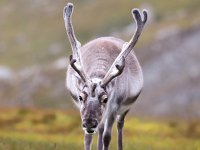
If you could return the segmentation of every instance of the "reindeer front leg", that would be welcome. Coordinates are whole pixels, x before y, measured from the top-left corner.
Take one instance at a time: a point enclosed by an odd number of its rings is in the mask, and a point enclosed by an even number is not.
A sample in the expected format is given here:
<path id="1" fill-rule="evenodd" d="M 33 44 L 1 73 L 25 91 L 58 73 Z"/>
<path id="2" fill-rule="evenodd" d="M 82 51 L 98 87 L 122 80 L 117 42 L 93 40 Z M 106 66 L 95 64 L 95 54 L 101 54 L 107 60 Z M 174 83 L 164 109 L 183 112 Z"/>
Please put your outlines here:
<path id="1" fill-rule="evenodd" d="M 117 123 L 118 137 L 118 150 L 123 150 L 123 133 L 124 121 L 125 117 L 129 110 L 128 110 L 125 112 L 117 118 Z"/>
<path id="2" fill-rule="evenodd" d="M 85 132 L 84 140 L 84 144 L 85 150 L 91 150 L 92 140 L 92 134 L 86 134 Z"/>
<path id="3" fill-rule="evenodd" d="M 104 125 L 102 122 L 99 126 L 98 131 L 98 148 L 97 146 L 98 150 L 102 150 L 103 148 L 103 139 L 102 141 L 104 129 Z"/>
<path id="4" fill-rule="evenodd" d="M 113 114 L 108 114 L 108 118 L 107 118 L 104 126 L 103 139 L 103 150 L 108 150 L 109 145 L 111 140 L 111 133 L 114 121 L 115 121 L 116 115 L 117 114 L 111 113 Z"/>

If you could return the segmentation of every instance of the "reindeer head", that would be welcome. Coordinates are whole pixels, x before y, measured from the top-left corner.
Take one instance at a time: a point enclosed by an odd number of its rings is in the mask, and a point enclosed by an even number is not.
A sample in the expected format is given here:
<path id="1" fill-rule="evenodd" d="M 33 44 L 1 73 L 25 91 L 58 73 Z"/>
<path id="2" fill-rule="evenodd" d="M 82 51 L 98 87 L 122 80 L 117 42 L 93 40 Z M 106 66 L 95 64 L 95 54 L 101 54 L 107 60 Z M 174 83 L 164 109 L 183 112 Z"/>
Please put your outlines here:
<path id="1" fill-rule="evenodd" d="M 83 89 L 80 93 L 79 96 L 80 110 L 82 121 L 82 126 L 86 133 L 94 133 L 99 123 L 102 119 L 102 115 L 106 107 L 106 104 L 108 100 L 108 96 L 106 90 L 99 85 L 101 84 L 92 82 L 88 85 L 85 85 Z"/>
<path id="2" fill-rule="evenodd" d="M 84 86 L 77 96 L 79 100 L 81 117 L 82 119 L 82 126 L 86 133 L 94 133 L 99 123 L 102 119 L 102 115 L 105 109 L 110 96 L 108 92 L 107 90 L 106 92 L 107 86 L 110 82 L 112 80 L 118 76 L 123 72 L 125 65 L 125 59 L 128 55 L 135 45 L 142 31 L 143 27 L 146 22 L 147 18 L 147 12 L 143 11 L 144 18 L 142 19 L 140 14 L 138 10 L 133 8 L 132 13 L 134 18 L 137 24 L 137 29 L 135 34 L 131 39 L 129 42 L 124 44 L 122 50 L 115 60 L 106 74 L 102 80 L 95 81 L 88 78 L 83 69 L 80 54 L 80 49 L 81 45 L 79 41 L 76 39 L 73 28 L 71 20 L 71 16 L 73 11 L 73 4 L 69 3 L 68 3 L 66 7 L 64 9 L 64 17 L 65 25 L 68 36 L 72 49 L 73 53 L 74 54 L 70 56 L 70 63 L 71 67 L 75 70 Z"/>

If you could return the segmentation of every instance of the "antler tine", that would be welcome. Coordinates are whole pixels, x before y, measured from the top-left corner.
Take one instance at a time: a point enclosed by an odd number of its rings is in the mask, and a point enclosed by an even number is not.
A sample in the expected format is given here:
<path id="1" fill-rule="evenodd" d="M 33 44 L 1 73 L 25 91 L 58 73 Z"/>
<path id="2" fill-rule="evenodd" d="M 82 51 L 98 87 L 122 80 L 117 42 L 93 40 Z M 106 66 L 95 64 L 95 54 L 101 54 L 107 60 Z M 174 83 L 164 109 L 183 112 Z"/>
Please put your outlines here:
<path id="1" fill-rule="evenodd" d="M 147 11 L 145 10 L 143 10 L 144 19 L 143 17 L 143 20 L 138 9 L 133 9 L 132 12 L 133 17 L 136 23 L 136 30 L 135 34 L 134 34 L 129 42 L 124 44 L 123 47 L 122 51 L 121 52 L 122 54 L 120 55 L 122 55 L 126 58 L 132 49 L 133 49 L 137 42 L 142 32 L 144 26 L 147 20 Z"/>
<path id="2" fill-rule="evenodd" d="M 119 59 L 114 61 L 114 62 L 111 67 L 106 74 L 104 78 L 101 82 L 101 87 L 105 88 L 105 87 L 111 80 L 120 75 L 123 71 L 125 64 L 125 59 L 126 58 L 122 57 Z"/>
<path id="3" fill-rule="evenodd" d="M 83 71 L 82 72 L 81 66 L 80 66 L 74 63 L 78 62 L 77 61 L 75 58 L 74 60 L 72 55 L 70 55 L 70 64 L 73 69 L 77 72 L 83 81 L 83 82 L 87 82 L 86 78 L 87 80 L 87 78 Z"/>
<path id="4" fill-rule="evenodd" d="M 82 66 L 80 56 L 80 50 L 81 44 L 76 38 L 74 32 L 72 23 L 71 18 L 73 11 L 73 5 L 72 3 L 68 3 L 64 8 L 63 12 L 63 16 L 65 24 L 65 26 L 68 36 L 71 46 L 73 53 L 74 54 L 70 56 L 70 64 L 73 69 L 78 73 L 84 82 L 87 82 L 87 78 L 82 68 Z"/>
<path id="5" fill-rule="evenodd" d="M 130 52 L 134 47 L 138 40 L 140 35 L 141 35 L 143 28 L 147 20 L 147 11 L 145 10 L 143 10 L 144 19 L 143 17 L 143 20 L 138 9 L 133 9 L 132 12 L 132 14 L 136 23 L 136 31 L 134 35 L 133 35 L 131 39 L 127 44 L 127 42 L 123 45 L 122 50 L 113 63 L 110 68 L 101 82 L 101 86 L 104 87 L 113 79 L 118 76 L 122 73 L 125 65 L 125 59 L 128 55 Z"/>

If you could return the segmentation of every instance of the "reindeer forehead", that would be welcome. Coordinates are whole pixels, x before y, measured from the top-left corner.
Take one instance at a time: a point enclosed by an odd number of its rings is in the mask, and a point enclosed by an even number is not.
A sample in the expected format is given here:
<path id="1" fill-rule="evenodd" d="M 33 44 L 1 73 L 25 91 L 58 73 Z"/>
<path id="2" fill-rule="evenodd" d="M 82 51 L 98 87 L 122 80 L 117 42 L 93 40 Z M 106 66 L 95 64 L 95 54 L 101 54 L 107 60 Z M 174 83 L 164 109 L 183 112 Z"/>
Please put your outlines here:
<path id="1" fill-rule="evenodd" d="M 91 79 L 92 82 L 91 83 L 89 86 L 89 89 L 92 97 L 96 97 L 94 96 L 98 95 L 99 91 L 98 93 L 99 90 L 97 90 L 101 87 L 99 87 L 101 79 L 95 78 Z"/>
<path id="2" fill-rule="evenodd" d="M 92 83 L 91 86 L 90 91 L 91 89 L 90 93 L 91 91 L 91 96 L 94 97 L 95 97 L 96 93 L 96 89 L 97 85 L 96 83 Z"/>
<path id="3" fill-rule="evenodd" d="M 90 83 L 90 84 L 85 86 L 83 90 L 83 92 L 84 92 L 91 96 L 92 97 L 96 97 L 97 95 L 97 97 L 103 92 L 105 91 L 101 88 L 100 83 L 92 83 L 94 82 Z"/>

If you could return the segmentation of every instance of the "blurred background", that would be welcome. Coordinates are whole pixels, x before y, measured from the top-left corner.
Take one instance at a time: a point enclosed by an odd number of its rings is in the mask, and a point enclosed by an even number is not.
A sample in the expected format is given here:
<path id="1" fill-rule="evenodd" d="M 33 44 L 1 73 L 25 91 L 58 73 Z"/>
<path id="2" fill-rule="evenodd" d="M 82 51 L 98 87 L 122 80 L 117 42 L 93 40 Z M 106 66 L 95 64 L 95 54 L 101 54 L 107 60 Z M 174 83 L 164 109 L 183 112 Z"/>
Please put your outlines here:
<path id="1" fill-rule="evenodd" d="M 95 38 L 103 36 L 113 36 L 128 41 L 135 31 L 135 23 L 131 14 L 131 9 L 136 7 L 140 9 L 147 9 L 149 14 L 149 18 L 141 37 L 135 48 L 135 52 L 140 62 L 143 69 L 145 83 L 142 94 L 134 105 L 127 122 L 125 130 L 126 145 L 125 149 L 167 149 L 186 149 L 190 150 L 195 149 L 200 149 L 200 46 L 200 0 L 157 1 L 153 0 L 122 0 L 100 0 L 73 0 L 69 1 L 63 0 L 47 0 L 43 1 L 39 0 L 20 0 L 14 1 L 0 0 L 0 118 L 0 149 L 83 149 L 83 143 L 79 112 L 75 107 L 68 92 L 65 88 L 65 78 L 68 62 L 68 57 L 71 51 L 64 25 L 62 13 L 64 6 L 69 2 L 73 2 L 75 6 L 73 17 L 73 23 L 76 35 L 79 41 L 83 44 Z M 116 150 L 116 139 L 110 147 Z M 79 142 L 77 145 L 77 136 L 78 135 Z"/>

